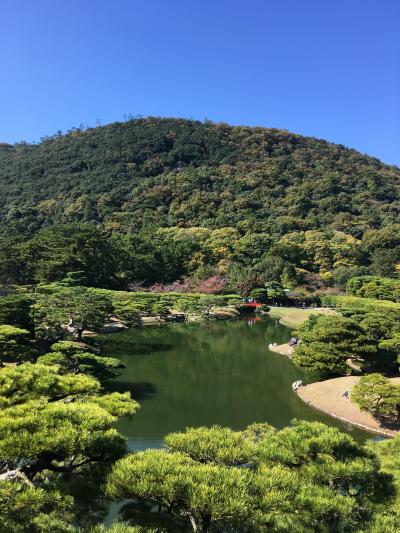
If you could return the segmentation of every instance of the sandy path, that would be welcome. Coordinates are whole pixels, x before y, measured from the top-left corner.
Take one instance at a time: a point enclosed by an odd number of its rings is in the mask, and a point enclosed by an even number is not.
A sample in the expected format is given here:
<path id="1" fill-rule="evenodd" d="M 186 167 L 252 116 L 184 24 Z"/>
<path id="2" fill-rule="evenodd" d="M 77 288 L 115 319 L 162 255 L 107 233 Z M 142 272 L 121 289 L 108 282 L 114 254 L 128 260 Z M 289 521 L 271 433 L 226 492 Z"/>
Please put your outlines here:
<path id="1" fill-rule="evenodd" d="M 351 390 L 361 377 L 355 376 L 346 376 L 310 384 L 299 388 L 297 392 L 298 396 L 305 402 L 317 409 L 336 418 L 375 433 L 387 436 L 395 436 L 400 433 L 400 430 L 392 430 L 383 426 L 367 412 L 361 411 L 359 407 L 348 398 L 342 397 L 343 392 L 347 390 Z M 400 384 L 400 378 L 392 378 L 391 381 L 396 384 Z"/>

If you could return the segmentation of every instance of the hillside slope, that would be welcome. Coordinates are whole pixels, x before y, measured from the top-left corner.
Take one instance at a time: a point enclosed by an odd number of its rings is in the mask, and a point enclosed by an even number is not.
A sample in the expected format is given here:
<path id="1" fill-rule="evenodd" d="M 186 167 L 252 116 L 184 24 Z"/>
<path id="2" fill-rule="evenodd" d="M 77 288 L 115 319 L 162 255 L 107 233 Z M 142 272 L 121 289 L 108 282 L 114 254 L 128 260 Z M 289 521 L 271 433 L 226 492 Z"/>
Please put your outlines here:
<path id="1" fill-rule="evenodd" d="M 388 166 L 375 159 L 343 146 L 274 129 L 240 127 L 175 119 L 147 118 L 83 130 L 79 130 L 45 139 L 39 144 L 0 145 L 0 225 L 4 229 L 33 234 L 44 225 L 84 221 L 102 223 L 112 230 L 138 229 L 144 225 L 175 226 L 235 227 L 242 233 L 263 231 L 280 236 L 292 231 L 315 229 L 337 229 L 360 239 L 367 228 L 377 228 L 397 222 L 400 206 L 400 169 Z"/>

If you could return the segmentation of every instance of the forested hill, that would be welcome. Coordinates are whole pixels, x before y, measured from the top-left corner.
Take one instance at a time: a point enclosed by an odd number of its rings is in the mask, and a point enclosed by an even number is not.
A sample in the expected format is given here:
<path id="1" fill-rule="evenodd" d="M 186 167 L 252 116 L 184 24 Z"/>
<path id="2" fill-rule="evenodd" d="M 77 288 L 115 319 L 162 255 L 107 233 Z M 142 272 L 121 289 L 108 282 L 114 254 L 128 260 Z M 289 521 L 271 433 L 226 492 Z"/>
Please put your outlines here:
<path id="1" fill-rule="evenodd" d="M 145 118 L 82 130 L 78 129 L 45 139 L 39 144 L 0 144 L 0 215 L 2 230 L 33 234 L 43 226 L 57 223 L 84 222 L 104 223 L 106 228 L 118 230 L 135 230 L 144 225 L 175 226 L 236 227 L 242 234 L 262 231 L 277 235 L 312 229 L 335 229 L 360 238 L 367 228 L 377 228 L 395 223 L 398 219 L 400 203 L 400 169 L 383 164 L 378 160 L 341 146 L 275 129 L 241 127 L 177 119 Z"/>

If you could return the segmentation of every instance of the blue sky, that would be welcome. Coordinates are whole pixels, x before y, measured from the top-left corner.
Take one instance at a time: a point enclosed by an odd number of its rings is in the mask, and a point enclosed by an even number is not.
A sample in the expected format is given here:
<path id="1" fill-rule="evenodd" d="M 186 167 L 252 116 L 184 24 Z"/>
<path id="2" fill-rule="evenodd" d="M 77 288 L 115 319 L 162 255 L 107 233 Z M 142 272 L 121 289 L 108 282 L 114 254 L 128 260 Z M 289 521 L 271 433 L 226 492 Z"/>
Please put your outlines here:
<path id="1" fill-rule="evenodd" d="M 183 117 L 280 128 L 341 143 L 377 157 L 390 164 L 400 165 L 400 0 L 40 0 L 14 0 L 2 3 L 0 14 L 0 142 L 37 141 L 40 137 L 83 124 L 95 125 L 98 119 L 104 124 L 131 114 Z"/>

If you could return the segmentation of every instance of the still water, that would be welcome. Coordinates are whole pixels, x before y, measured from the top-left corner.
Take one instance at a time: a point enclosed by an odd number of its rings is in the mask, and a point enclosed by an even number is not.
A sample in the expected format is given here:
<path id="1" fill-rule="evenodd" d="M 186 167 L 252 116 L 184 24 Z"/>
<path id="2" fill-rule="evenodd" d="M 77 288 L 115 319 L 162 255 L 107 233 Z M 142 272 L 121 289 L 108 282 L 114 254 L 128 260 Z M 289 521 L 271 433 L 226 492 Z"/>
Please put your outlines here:
<path id="1" fill-rule="evenodd" d="M 128 390 L 141 405 L 141 409 L 133 417 L 122 419 L 118 425 L 119 430 L 127 436 L 130 449 L 135 450 L 161 446 L 165 435 L 170 432 L 196 426 L 217 424 L 241 430 L 252 422 L 267 422 L 279 428 L 286 426 L 294 418 L 322 421 L 349 432 L 359 441 L 363 441 L 371 435 L 342 424 L 308 407 L 292 392 L 291 383 L 300 378 L 305 384 L 319 378 L 296 367 L 287 357 L 268 351 L 268 343 L 286 343 L 291 335 L 290 329 L 278 323 L 278 319 L 252 317 L 232 321 L 221 321 L 202 324 L 175 324 L 145 327 L 105 336 L 104 353 L 118 358 L 127 366 L 113 385 L 113 389 L 120 391 Z"/>

